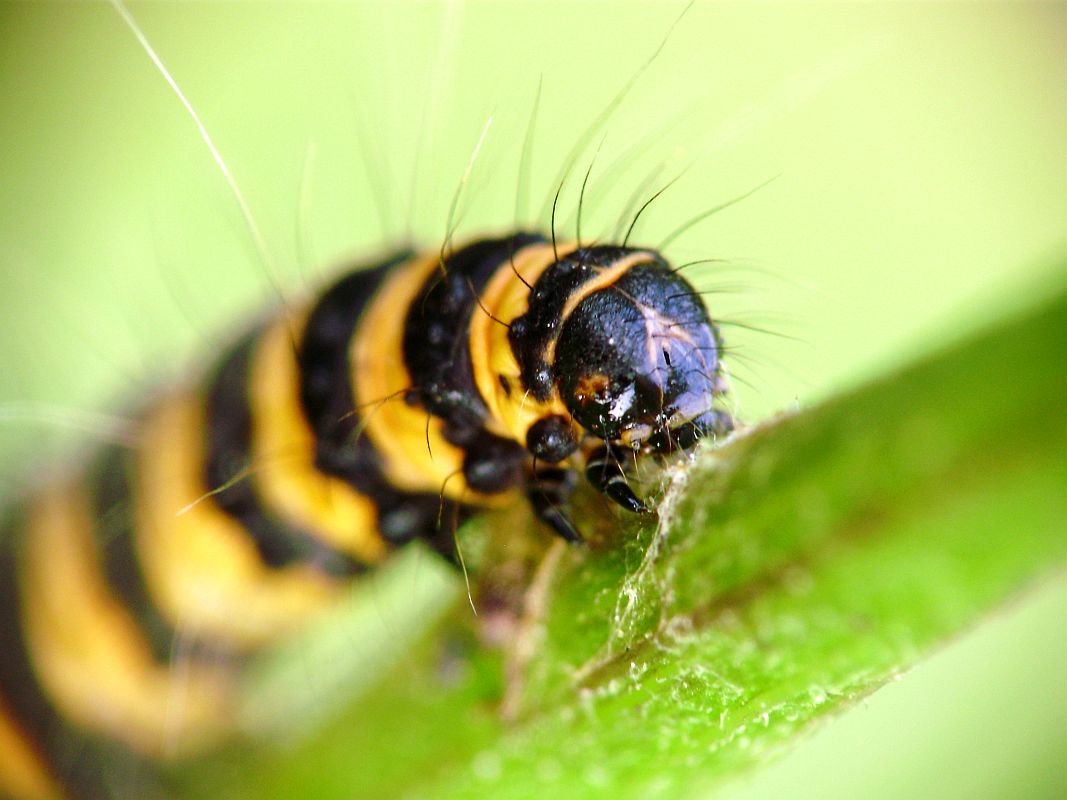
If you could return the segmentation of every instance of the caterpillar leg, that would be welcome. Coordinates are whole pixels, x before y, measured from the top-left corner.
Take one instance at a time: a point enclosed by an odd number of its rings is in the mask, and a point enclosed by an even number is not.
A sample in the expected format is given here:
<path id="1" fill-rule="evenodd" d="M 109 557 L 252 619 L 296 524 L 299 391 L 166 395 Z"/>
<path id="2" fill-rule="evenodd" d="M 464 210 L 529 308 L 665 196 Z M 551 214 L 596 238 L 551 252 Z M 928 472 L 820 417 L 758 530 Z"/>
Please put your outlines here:
<path id="1" fill-rule="evenodd" d="M 538 471 L 527 484 L 526 495 L 536 516 L 565 540 L 574 543 L 583 541 L 569 514 L 569 499 L 575 487 L 575 473 L 571 470 L 556 468 L 547 468 Z"/>
<path id="2" fill-rule="evenodd" d="M 593 451 L 590 455 L 585 468 L 585 474 L 590 483 L 600 492 L 628 511 L 635 513 L 646 513 L 651 511 L 630 487 L 622 467 L 622 459 L 607 446 L 602 446 Z"/>

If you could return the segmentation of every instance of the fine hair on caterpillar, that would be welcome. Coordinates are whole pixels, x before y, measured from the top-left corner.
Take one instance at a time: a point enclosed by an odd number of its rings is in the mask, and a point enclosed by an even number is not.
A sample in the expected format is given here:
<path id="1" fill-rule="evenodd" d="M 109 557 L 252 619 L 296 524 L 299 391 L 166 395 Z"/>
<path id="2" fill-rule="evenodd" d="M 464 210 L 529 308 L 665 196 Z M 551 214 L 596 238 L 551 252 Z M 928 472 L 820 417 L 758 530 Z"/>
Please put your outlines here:
<path id="1" fill-rule="evenodd" d="M 241 664 L 333 602 L 343 582 L 376 566 L 395 548 L 417 539 L 456 561 L 455 531 L 462 519 L 522 494 L 545 528 L 576 544 L 584 535 L 568 504 L 581 476 L 612 505 L 639 514 L 653 509 L 630 482 L 640 465 L 728 434 L 732 428 L 718 319 L 683 273 L 709 261 L 703 257 L 671 261 L 656 247 L 639 247 L 650 236 L 671 245 L 693 227 L 755 191 L 710 203 L 666 224 L 659 238 L 646 233 L 672 188 L 689 171 L 665 161 L 647 173 L 622 204 L 607 202 L 652 141 L 629 145 L 600 171 L 608 139 L 630 137 L 612 126 L 615 114 L 661 53 L 667 37 L 577 135 L 546 190 L 540 226 L 524 224 L 546 84 L 539 84 L 517 153 L 513 214 L 491 237 L 457 235 L 476 188 L 496 117 L 483 122 L 449 200 L 438 245 L 389 249 L 292 300 L 281 290 L 275 257 L 252 209 L 254 202 L 196 108 L 123 4 L 113 4 L 182 105 L 236 203 L 257 261 L 282 304 L 211 355 L 200 370 L 146 402 L 136 417 L 131 447 L 103 446 L 78 473 L 51 481 L 16 514 L 0 581 L 20 591 L 5 599 L 0 639 L 11 645 L 0 667 L 0 721 L 25 749 L 14 766 L 39 797 L 51 791 L 100 797 L 110 790 L 91 765 L 115 748 L 152 762 L 197 754 L 231 735 L 233 682 Z M 93 757 L 73 766 L 61 752 L 84 747 Z M 32 687 L 22 695 L 5 694 L 5 684 Z M 102 642 L 97 662 L 80 654 L 95 647 Z M 68 596 L 77 600 L 67 614 L 58 611 Z M 179 709 L 158 710 L 177 696 Z"/>

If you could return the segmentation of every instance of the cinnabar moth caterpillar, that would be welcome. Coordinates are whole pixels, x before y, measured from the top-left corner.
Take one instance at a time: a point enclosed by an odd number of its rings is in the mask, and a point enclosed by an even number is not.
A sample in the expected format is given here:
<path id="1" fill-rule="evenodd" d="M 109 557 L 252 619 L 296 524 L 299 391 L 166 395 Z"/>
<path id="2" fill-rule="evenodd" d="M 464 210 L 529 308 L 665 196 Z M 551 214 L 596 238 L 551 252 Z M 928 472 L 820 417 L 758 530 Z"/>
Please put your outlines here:
<path id="1" fill-rule="evenodd" d="M 524 492 L 536 516 L 568 541 L 582 538 L 567 509 L 579 471 L 602 493 L 631 513 L 648 510 L 625 478 L 628 459 L 689 448 L 703 437 L 728 432 L 731 418 L 714 404 L 725 388 L 719 361 L 722 341 L 698 294 L 657 251 L 624 246 L 559 243 L 533 232 L 471 242 L 450 252 L 402 253 L 349 273 L 301 307 L 281 311 L 255 325 L 201 377 L 172 388 L 141 414 L 132 451 L 110 446 L 78 479 L 48 487 L 15 518 L 0 565 L 0 735 L 7 739 L 0 771 L 5 791 L 28 797 L 103 794 L 81 753 L 116 746 L 153 759 L 199 751 L 227 734 L 234 670 L 249 653 L 299 625 L 337 596 L 348 580 L 379 563 L 396 547 L 421 538 L 451 559 L 455 520 Z M 180 625 L 186 648 L 180 678 L 171 669 L 171 648 Z M 181 693 L 181 717 L 176 723 L 166 698 Z"/>

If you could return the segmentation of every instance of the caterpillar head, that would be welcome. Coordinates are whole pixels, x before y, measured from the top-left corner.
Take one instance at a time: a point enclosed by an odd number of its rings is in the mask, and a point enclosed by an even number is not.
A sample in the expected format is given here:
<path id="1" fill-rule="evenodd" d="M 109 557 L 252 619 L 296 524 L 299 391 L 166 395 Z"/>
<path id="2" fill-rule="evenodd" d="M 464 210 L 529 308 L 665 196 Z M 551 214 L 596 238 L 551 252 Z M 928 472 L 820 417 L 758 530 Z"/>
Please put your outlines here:
<path id="1" fill-rule="evenodd" d="M 722 340 L 694 288 L 659 258 L 630 267 L 617 280 L 584 296 L 562 323 L 555 349 L 554 369 L 557 388 L 571 415 L 587 432 L 610 443 L 635 450 L 663 453 L 687 448 L 706 435 L 729 431 L 730 417 L 712 407 L 716 397 L 726 391 L 719 361 Z"/>

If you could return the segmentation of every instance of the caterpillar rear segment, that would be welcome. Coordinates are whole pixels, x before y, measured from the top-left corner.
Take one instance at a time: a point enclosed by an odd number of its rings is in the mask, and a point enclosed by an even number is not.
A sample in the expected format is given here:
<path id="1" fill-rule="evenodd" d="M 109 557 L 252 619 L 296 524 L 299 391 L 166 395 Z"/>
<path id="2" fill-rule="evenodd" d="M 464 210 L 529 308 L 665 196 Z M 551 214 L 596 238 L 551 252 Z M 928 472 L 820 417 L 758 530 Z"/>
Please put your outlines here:
<path id="1" fill-rule="evenodd" d="M 581 539 L 566 507 L 579 468 L 604 495 L 631 512 L 645 511 L 621 467 L 636 454 L 667 453 L 730 429 L 730 418 L 712 405 L 723 390 L 719 334 L 694 290 L 654 250 L 552 244 L 538 234 L 519 233 L 477 241 L 446 255 L 403 253 L 343 277 L 305 306 L 266 318 L 225 353 L 205 376 L 171 388 L 140 417 L 135 448 L 103 450 L 77 480 L 53 483 L 15 515 L 0 558 L 0 794 L 18 798 L 105 797 L 114 792 L 105 771 L 93 767 L 117 754 L 148 763 L 196 754 L 230 734 L 232 683 L 247 655 L 333 602 L 347 581 L 382 561 L 392 549 L 418 537 L 452 559 L 454 526 L 467 515 L 524 492 L 537 516 L 567 540 Z"/>

